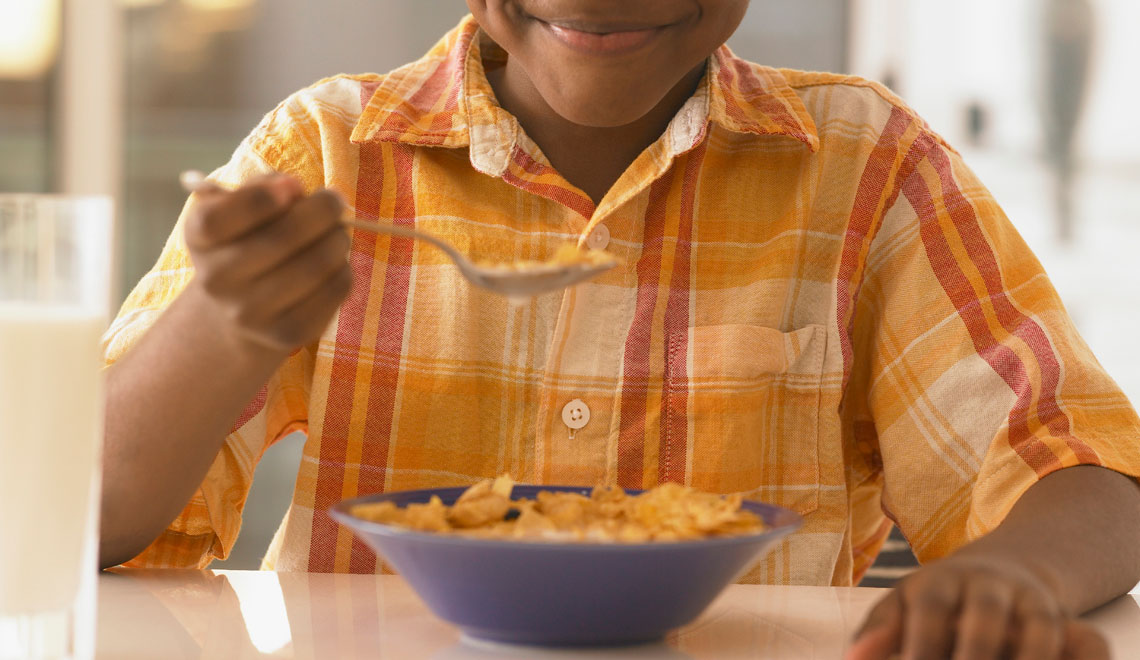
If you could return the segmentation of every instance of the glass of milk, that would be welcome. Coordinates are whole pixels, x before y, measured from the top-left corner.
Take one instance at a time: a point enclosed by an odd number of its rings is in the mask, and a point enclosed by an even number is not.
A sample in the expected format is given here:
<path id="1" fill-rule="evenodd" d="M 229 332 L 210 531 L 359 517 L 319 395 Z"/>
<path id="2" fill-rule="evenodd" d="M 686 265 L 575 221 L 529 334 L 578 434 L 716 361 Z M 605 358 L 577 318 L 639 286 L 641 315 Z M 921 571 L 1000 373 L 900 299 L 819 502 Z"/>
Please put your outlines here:
<path id="1" fill-rule="evenodd" d="M 0 660 L 94 657 L 95 595 L 102 430 L 101 361 L 100 337 L 108 322 L 112 244 L 112 209 L 110 199 L 29 195 L 0 195 Z"/>

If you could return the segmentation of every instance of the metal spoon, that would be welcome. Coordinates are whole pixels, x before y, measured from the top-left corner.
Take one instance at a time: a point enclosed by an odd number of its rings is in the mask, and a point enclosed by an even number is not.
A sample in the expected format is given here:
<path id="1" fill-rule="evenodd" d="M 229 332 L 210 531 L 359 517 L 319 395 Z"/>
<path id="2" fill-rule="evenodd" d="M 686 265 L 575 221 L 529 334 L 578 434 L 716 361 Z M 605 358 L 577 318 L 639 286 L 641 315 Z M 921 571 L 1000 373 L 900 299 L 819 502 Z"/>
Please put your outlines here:
<path id="1" fill-rule="evenodd" d="M 447 242 L 429 233 L 398 226 L 366 223 L 342 218 L 343 224 L 356 230 L 387 234 L 420 240 L 431 244 L 443 251 L 454 263 L 466 279 L 475 285 L 518 301 L 541 294 L 569 287 L 594 277 L 614 267 L 618 262 L 614 260 L 605 263 L 561 264 L 553 263 L 530 266 L 515 269 L 506 264 L 502 267 L 477 265 Z M 182 186 L 188 193 L 196 193 L 225 190 L 216 184 L 207 180 L 201 172 L 190 170 L 182 173 L 179 179 Z"/>

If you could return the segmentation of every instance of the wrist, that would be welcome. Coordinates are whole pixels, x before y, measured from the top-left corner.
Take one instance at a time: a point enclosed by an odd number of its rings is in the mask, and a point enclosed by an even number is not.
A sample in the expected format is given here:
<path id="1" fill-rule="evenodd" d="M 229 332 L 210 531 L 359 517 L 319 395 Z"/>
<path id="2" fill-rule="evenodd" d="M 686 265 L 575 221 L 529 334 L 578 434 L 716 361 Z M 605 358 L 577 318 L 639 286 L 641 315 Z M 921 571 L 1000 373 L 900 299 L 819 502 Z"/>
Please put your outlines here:
<path id="1" fill-rule="evenodd" d="M 1069 596 L 1062 573 L 1057 567 L 1047 562 L 1034 557 L 1026 557 L 1021 559 L 1021 563 L 1025 570 L 1037 578 L 1044 587 L 1055 599 L 1062 609 L 1064 613 L 1070 616 L 1075 616 L 1079 611 L 1078 605 Z"/>
<path id="2" fill-rule="evenodd" d="M 263 373 L 267 376 L 288 357 L 289 351 L 274 348 L 263 343 L 259 343 L 228 317 L 221 307 L 195 279 L 190 282 L 180 298 L 184 308 L 182 313 L 195 320 L 186 327 L 193 327 L 199 340 L 208 343 L 224 364 L 239 367 L 246 373 Z"/>

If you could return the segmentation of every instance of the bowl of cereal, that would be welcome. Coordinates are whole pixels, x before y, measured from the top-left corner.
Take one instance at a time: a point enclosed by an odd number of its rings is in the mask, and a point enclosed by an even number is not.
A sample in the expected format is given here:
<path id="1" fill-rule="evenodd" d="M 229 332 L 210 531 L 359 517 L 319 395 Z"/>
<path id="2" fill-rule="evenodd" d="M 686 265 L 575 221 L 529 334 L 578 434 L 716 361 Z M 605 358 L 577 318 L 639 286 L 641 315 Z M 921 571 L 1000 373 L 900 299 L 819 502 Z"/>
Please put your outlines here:
<path id="1" fill-rule="evenodd" d="M 370 495 L 340 502 L 329 513 L 349 528 L 399 572 L 435 614 L 459 627 L 466 636 L 484 641 L 543 646 L 619 645 L 654 641 L 697 618 L 722 590 L 751 567 L 778 540 L 801 526 L 800 515 L 776 506 L 700 492 L 672 483 L 646 491 L 624 491 L 619 488 L 515 485 L 507 476 L 463 488 L 441 488 Z"/>

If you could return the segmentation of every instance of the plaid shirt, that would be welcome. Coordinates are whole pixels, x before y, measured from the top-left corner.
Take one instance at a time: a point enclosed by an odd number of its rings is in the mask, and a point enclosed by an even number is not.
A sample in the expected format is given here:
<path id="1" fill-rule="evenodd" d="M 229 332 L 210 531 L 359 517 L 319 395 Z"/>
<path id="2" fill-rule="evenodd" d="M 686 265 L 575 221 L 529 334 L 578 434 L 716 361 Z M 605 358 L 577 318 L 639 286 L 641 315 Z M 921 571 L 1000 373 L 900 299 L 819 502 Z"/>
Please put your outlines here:
<path id="1" fill-rule="evenodd" d="M 1067 466 L 1090 463 L 1140 475 L 1140 424 L 1129 403 L 1080 339 L 1040 266 L 992 198 L 954 151 L 896 98 L 876 84 L 851 77 L 770 69 L 716 50 L 703 81 L 660 138 L 640 155 L 598 205 L 561 177 L 495 98 L 484 72 L 505 58 L 469 17 L 420 60 L 386 75 L 337 76 L 293 95 L 267 116 L 212 179 L 231 187 L 271 170 L 295 174 L 310 191 L 324 186 L 342 193 L 359 220 L 427 229 L 480 259 L 544 259 L 568 240 L 603 246 L 626 264 L 591 282 L 517 306 L 469 285 L 437 249 L 405 239 L 357 233 L 351 249 L 353 292 L 320 341 L 293 354 L 251 403 L 185 510 L 132 565 L 198 567 L 227 554 L 237 536 L 255 465 L 268 446 L 295 429 L 309 434 L 291 505 L 264 563 L 280 570 L 373 572 L 377 557 L 325 514 L 330 504 L 361 493 L 462 484 L 508 472 L 521 481 L 558 484 L 614 482 L 631 489 L 677 480 L 713 492 L 737 492 L 797 510 L 806 524 L 746 575 L 749 581 L 847 585 L 859 580 L 894 522 L 924 560 L 940 557 L 996 526 L 1024 491 L 1045 475 Z M 153 270 L 139 283 L 107 335 L 108 363 L 125 353 L 194 274 L 179 227 Z M 570 408 L 589 415 L 584 428 L 569 429 Z"/>

